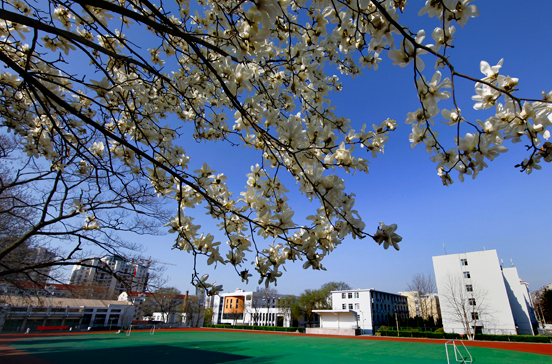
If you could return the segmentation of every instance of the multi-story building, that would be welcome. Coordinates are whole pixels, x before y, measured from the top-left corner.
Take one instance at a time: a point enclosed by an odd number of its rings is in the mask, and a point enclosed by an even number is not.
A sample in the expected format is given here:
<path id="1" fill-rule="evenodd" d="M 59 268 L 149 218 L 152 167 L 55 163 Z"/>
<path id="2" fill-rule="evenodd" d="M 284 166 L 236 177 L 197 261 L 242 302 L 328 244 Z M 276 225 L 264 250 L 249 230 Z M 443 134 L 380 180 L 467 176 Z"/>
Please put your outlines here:
<path id="1" fill-rule="evenodd" d="M 40 330 L 62 330 L 112 329 L 130 324 L 134 313 L 134 306 L 128 302 L 106 300 L 41 297 L 0 296 L 0 302 L 10 303 L 4 306 L 0 305 L 0 332 L 24 332 L 28 327 L 31 331 Z"/>
<path id="2" fill-rule="evenodd" d="M 213 309 L 212 324 L 237 324 L 267 326 L 278 326 L 289 327 L 291 319 L 290 315 L 286 313 L 284 309 L 277 307 L 277 300 L 284 295 L 275 294 L 263 297 L 260 292 L 246 292 L 237 288 L 235 292 L 224 293 L 211 297 L 211 300 L 205 304 Z"/>
<path id="3" fill-rule="evenodd" d="M 515 267 L 503 268 L 498 258 L 496 250 L 481 251 L 458 254 L 452 254 L 433 257 L 433 262 L 442 315 L 444 331 L 464 334 L 468 334 L 467 330 L 489 334 L 499 334 L 512 335 L 519 334 L 532 335 L 537 324 L 530 298 L 527 284 L 521 280 Z"/>
<path id="4" fill-rule="evenodd" d="M 119 257 L 115 256 L 98 259 L 96 258 L 86 261 L 86 266 L 74 266 L 70 279 L 69 284 L 73 285 L 88 286 L 93 286 L 107 289 L 107 296 L 114 299 L 123 292 L 128 290 L 137 291 L 144 291 L 147 285 L 148 277 L 148 268 L 142 264 L 126 261 Z M 120 281 L 113 275 L 115 274 L 125 282 Z"/>
<path id="5" fill-rule="evenodd" d="M 40 263 L 49 262 L 55 259 L 56 254 L 43 247 L 39 247 L 30 249 L 27 255 L 26 259 L 29 264 L 35 264 Z M 51 267 L 45 267 L 41 268 L 35 269 L 27 273 L 28 274 L 25 278 L 31 281 L 36 282 L 44 282 L 48 281 L 50 277 Z"/>
<path id="6" fill-rule="evenodd" d="M 436 321 L 440 318 L 440 310 L 438 294 L 434 293 L 421 294 L 420 292 L 414 291 L 408 291 L 406 292 L 399 292 L 400 295 L 407 297 L 409 315 L 411 318 L 420 317 L 426 320 L 431 318 Z"/>
<path id="7" fill-rule="evenodd" d="M 332 310 L 314 310 L 320 317 L 320 328 L 307 328 L 307 333 L 354 335 L 359 333 L 366 334 L 373 334 L 379 326 L 390 325 L 391 321 L 404 320 L 408 318 L 408 310 L 407 297 L 397 294 L 380 291 L 371 288 L 369 289 L 362 289 L 331 291 Z"/>

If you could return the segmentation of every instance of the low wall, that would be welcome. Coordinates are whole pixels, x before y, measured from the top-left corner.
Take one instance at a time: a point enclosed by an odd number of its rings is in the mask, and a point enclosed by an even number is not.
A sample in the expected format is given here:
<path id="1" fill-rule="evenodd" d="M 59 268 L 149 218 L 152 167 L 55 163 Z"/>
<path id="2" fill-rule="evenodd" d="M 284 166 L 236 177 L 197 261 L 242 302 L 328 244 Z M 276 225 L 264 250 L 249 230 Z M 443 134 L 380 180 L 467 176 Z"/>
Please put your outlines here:
<path id="1" fill-rule="evenodd" d="M 333 335 L 351 336 L 355 336 L 356 334 L 355 329 L 348 329 L 326 328 L 306 328 L 306 333 L 309 334 Z"/>

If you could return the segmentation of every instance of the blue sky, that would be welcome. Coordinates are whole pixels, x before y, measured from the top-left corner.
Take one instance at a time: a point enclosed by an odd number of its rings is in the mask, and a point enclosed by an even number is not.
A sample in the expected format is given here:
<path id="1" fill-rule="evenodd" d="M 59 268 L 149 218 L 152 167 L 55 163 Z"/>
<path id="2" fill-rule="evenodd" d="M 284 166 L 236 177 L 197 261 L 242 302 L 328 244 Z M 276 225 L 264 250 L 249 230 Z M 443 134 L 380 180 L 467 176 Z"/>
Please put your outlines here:
<path id="1" fill-rule="evenodd" d="M 385 250 L 371 240 L 348 239 L 323 261 L 328 271 L 302 270 L 302 263 L 285 265 L 286 271 L 276 287 L 280 293 L 300 294 L 306 288 L 316 288 L 327 281 L 344 281 L 356 288 L 372 288 L 392 292 L 404 290 L 407 282 L 416 273 L 432 272 L 431 256 L 444 254 L 443 242 L 449 254 L 495 248 L 508 267 L 512 258 L 521 278 L 534 290 L 552 281 L 550 270 L 552 251 L 549 209 L 552 205 L 551 180 L 551 165 L 544 164 L 542 171 L 535 171 L 529 177 L 513 167 L 524 159 L 523 142 L 518 145 L 506 144 L 511 151 L 498 158 L 473 181 L 469 176 L 463 184 L 457 180 L 451 187 L 444 187 L 423 147 L 410 148 L 410 126 L 403 123 L 407 113 L 418 109 L 419 105 L 412 80 L 412 69 L 394 67 L 385 54 L 378 71 L 365 70 L 365 76 L 351 80 L 341 75 L 344 91 L 331 99 L 338 107 L 336 113 L 352 119 L 354 125 L 379 123 L 387 118 L 397 119 L 400 125 L 391 135 L 384 154 L 370 160 L 370 173 L 346 176 L 347 189 L 357 195 L 356 205 L 370 233 L 375 232 L 379 221 L 399 224 L 398 232 L 403 238 L 400 251 Z M 518 97 L 540 98 L 543 90 L 552 91 L 550 60 L 552 55 L 552 41 L 549 35 L 549 16 L 552 12 L 552 1 L 477 1 L 481 16 L 469 21 L 464 28 L 457 27 L 451 60 L 459 72 L 480 78 L 479 63 L 483 59 L 493 65 L 504 57 L 502 74 L 520 78 Z M 229 175 L 229 184 L 237 194 L 243 189 L 250 166 L 260 162 L 259 157 L 242 148 L 219 144 L 197 143 L 191 139 L 180 141 L 192 158 L 191 165 L 193 169 L 206 162 L 219 172 Z M 146 237 L 139 240 L 147 250 L 144 255 L 177 266 L 167 266 L 168 284 L 184 291 L 194 289 L 189 283 L 191 279 L 192 257 L 186 253 L 170 249 L 175 237 L 167 235 L 159 237 Z M 254 278 L 247 286 L 239 279 L 230 266 L 206 267 L 200 263 L 200 273 L 208 273 L 229 292 L 236 288 L 253 289 L 258 285 Z M 459 104 L 465 115 L 483 119 L 488 114 L 475 112 L 472 107 L 473 84 L 465 81 L 459 88 Z M 293 192 L 293 183 L 290 188 L 296 213 L 294 221 L 299 222 L 314 211 L 306 199 Z M 429 35 L 436 25 L 435 19 L 405 16 L 403 20 L 412 25 L 412 31 L 423 27 Z M 225 239 L 199 209 L 195 214 L 207 232 L 211 232 L 224 243 Z M 413 0 L 406 6 L 416 14 L 423 1 Z M 426 59 L 426 70 L 432 71 L 433 60 Z"/>

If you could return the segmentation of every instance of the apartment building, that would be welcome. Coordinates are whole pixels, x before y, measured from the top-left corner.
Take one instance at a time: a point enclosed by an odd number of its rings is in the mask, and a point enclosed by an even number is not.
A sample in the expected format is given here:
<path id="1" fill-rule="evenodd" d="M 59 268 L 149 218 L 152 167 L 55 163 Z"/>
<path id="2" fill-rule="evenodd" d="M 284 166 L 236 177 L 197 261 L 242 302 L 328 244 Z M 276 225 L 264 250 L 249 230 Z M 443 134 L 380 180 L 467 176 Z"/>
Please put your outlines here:
<path id="1" fill-rule="evenodd" d="M 537 324 L 530 298 L 527 283 L 521 280 L 515 267 L 503 267 L 499 260 L 496 250 L 487 250 L 483 251 L 437 256 L 433 256 L 433 262 L 442 315 L 444 331 L 466 334 L 466 327 L 485 334 L 512 335 L 518 334 L 533 335 Z"/>
<path id="2" fill-rule="evenodd" d="M 128 290 L 137 291 L 144 291 L 146 287 L 148 279 L 148 268 L 140 263 L 130 262 L 116 256 L 98 259 L 96 258 L 87 261 L 85 266 L 74 266 L 70 279 L 69 284 L 74 285 L 99 287 L 106 290 L 108 297 L 115 299 L 123 292 Z M 124 283 L 117 279 L 110 271 L 122 279 Z"/>

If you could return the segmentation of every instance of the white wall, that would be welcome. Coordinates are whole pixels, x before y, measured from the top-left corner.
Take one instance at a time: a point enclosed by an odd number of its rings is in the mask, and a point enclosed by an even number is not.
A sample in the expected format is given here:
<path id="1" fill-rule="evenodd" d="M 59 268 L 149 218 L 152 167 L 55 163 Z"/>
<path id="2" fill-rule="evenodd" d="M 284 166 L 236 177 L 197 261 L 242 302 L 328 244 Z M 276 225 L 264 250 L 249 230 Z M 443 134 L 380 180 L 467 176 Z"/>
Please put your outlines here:
<path id="1" fill-rule="evenodd" d="M 343 304 L 346 304 L 346 310 L 353 310 L 358 314 L 356 325 L 365 333 L 372 334 L 372 314 L 371 291 L 369 290 L 361 290 L 339 291 L 332 292 L 332 310 L 343 310 Z M 358 298 L 355 298 L 355 293 L 358 293 Z M 351 293 L 352 298 L 349 298 L 349 293 Z M 343 298 L 343 293 L 345 293 L 345 298 Z"/>
<path id="2" fill-rule="evenodd" d="M 358 328 L 356 314 L 351 312 L 328 312 L 326 313 L 320 313 L 320 322 L 321 328 L 330 329 L 354 329 Z"/>
<path id="3" fill-rule="evenodd" d="M 533 331 L 530 313 L 532 311 L 529 299 L 529 295 L 526 284 L 522 282 L 515 267 L 503 268 L 503 275 L 515 323 L 518 329 L 518 334 L 523 335 L 534 335 Z"/>
<path id="4" fill-rule="evenodd" d="M 476 298 L 479 309 L 479 321 L 477 325 L 484 325 L 483 333 L 516 335 L 516 331 L 511 308 L 496 250 L 487 250 L 485 251 L 446 255 L 433 257 L 433 261 L 443 320 L 444 331 L 465 334 L 462 323 L 454 314 L 454 305 L 446 296 L 445 292 L 450 291 L 447 287 L 453 279 L 453 284 L 459 286 L 465 291 L 465 286 L 469 284 L 473 285 L 473 293 L 467 293 Z M 461 259 L 466 259 L 469 265 L 462 266 Z M 464 272 L 469 272 L 471 278 L 464 278 Z"/>

